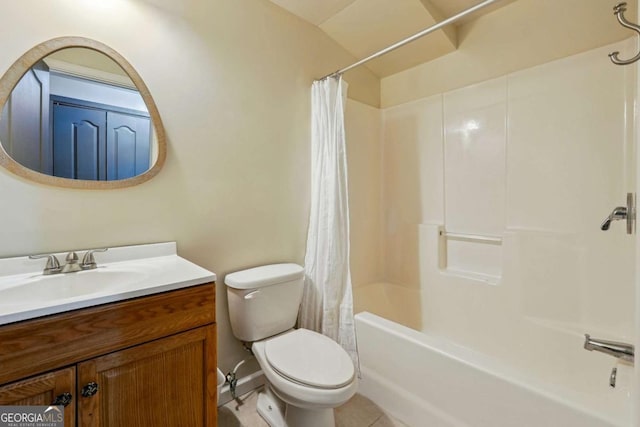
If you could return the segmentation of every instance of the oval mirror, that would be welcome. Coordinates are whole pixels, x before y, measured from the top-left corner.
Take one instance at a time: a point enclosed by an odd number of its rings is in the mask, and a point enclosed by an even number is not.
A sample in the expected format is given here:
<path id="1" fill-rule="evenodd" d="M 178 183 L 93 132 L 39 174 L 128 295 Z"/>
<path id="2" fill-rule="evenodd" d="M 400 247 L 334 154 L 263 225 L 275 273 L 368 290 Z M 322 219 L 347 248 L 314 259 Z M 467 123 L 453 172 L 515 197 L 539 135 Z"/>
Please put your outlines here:
<path id="1" fill-rule="evenodd" d="M 166 144 L 163 127 L 155 104 L 144 82 L 130 64 L 119 54 L 104 44 L 82 37 L 64 37 L 47 41 L 33 48 L 16 61 L 0 80 L 0 164 L 18 175 L 41 183 L 72 188 L 103 189 L 127 187 L 141 183 L 156 175 L 163 164 L 166 156 Z"/>

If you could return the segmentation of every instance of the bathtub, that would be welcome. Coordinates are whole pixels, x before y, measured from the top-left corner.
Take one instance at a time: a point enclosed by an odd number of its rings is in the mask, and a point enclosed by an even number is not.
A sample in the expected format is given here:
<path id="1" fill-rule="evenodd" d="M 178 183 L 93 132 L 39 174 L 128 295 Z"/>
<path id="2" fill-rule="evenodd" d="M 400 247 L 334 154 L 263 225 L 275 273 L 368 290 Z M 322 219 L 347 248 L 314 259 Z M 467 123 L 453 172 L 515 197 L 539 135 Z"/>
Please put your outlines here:
<path id="1" fill-rule="evenodd" d="M 516 372 L 510 372 L 485 356 L 470 351 L 440 338 L 416 331 L 367 312 L 362 312 L 355 316 L 362 377 L 359 392 L 373 401 L 386 412 L 411 427 L 608 427 L 628 426 L 628 420 L 616 419 L 614 414 L 593 413 L 589 406 L 581 406 L 570 400 L 562 390 L 550 388 Z"/>

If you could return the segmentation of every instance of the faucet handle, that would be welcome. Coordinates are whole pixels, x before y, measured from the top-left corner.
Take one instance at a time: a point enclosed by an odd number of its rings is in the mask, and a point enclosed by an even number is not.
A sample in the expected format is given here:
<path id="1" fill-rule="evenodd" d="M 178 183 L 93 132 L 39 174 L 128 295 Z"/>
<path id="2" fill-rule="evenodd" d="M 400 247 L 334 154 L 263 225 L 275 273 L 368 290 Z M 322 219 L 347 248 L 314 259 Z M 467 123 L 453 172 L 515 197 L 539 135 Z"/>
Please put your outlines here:
<path id="1" fill-rule="evenodd" d="M 87 250 L 83 257 L 81 264 L 82 269 L 86 270 L 93 269 L 97 268 L 97 264 L 93 255 L 96 252 L 104 252 L 108 250 L 108 248 L 99 248 L 101 249 L 97 249 Z"/>
<path id="2" fill-rule="evenodd" d="M 38 259 L 47 258 L 47 262 L 43 271 L 43 275 L 50 275 L 59 273 L 63 270 L 57 258 L 54 254 L 41 254 L 39 255 L 30 255 L 28 259 Z"/>
<path id="3" fill-rule="evenodd" d="M 612 221 L 626 219 L 626 226 L 627 234 L 634 234 L 635 230 L 636 214 L 636 208 L 635 193 L 627 193 L 627 206 L 619 206 L 615 208 L 603 222 L 600 227 L 601 231 L 605 231 L 609 230 Z"/>
<path id="4" fill-rule="evenodd" d="M 618 220 L 627 219 L 628 211 L 627 207 L 620 206 L 613 209 L 613 210 L 609 215 L 603 222 L 600 227 L 602 231 L 608 231 L 613 220 Z"/>
<path id="5" fill-rule="evenodd" d="M 77 254 L 73 251 L 72 251 L 67 254 L 65 259 L 67 263 L 68 264 L 73 263 L 77 263 L 78 259 L 79 259 Z"/>

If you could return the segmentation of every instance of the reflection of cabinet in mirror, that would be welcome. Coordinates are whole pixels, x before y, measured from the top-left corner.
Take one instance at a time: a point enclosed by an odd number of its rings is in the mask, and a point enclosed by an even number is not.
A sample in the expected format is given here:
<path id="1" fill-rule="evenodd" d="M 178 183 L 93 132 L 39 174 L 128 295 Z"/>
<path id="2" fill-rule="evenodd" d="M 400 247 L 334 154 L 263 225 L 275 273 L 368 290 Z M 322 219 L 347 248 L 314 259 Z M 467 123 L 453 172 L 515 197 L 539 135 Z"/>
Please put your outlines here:
<path id="1" fill-rule="evenodd" d="M 49 67 L 40 60 L 20 81 L 14 89 L 10 98 L 3 109 L 0 124 L 0 139 L 6 147 L 7 152 L 17 161 L 33 170 L 58 177 L 87 180 L 116 180 L 134 177 L 148 171 L 151 161 L 151 121 L 147 112 L 121 107 L 144 105 L 137 92 L 88 80 L 49 73 Z M 105 100 L 118 99 L 119 106 L 59 96 L 53 93 L 90 93 L 93 99 Z M 40 126 L 33 127 L 34 119 Z"/>
<path id="2" fill-rule="evenodd" d="M 52 155 L 49 140 L 49 104 L 50 86 L 49 67 L 41 60 L 31 67 L 12 91 L 2 111 L 0 118 L 0 139 L 4 148 L 11 157 L 24 166 L 30 169 L 51 175 L 53 167 L 51 161 Z"/>
<path id="3" fill-rule="evenodd" d="M 148 170 L 150 163 L 150 120 L 148 114 L 119 108 L 112 106 L 53 96 L 51 108 L 52 120 L 53 175 L 58 177 L 89 180 L 116 180 L 134 177 Z"/>

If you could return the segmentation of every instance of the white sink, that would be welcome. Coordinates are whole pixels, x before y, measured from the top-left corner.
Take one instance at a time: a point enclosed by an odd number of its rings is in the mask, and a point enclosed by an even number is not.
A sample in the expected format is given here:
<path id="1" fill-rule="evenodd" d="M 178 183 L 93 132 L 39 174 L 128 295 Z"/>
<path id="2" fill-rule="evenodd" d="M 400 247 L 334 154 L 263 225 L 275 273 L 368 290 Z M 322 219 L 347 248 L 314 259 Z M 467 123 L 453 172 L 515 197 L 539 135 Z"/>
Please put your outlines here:
<path id="1" fill-rule="evenodd" d="M 133 270 L 110 270 L 105 268 L 80 272 L 47 276 L 41 275 L 30 275 L 21 280 L 16 280 L 4 287 L 2 282 L 7 280 L 0 280 L 0 306 L 7 305 L 16 305 L 19 301 L 26 302 L 47 302 L 54 299 L 65 299 L 72 298 L 109 291 L 126 290 L 128 286 L 149 276 L 144 272 Z"/>
<path id="2" fill-rule="evenodd" d="M 215 281 L 216 275 L 178 256 L 175 243 L 166 243 L 114 248 L 105 253 L 95 255 L 99 268 L 72 273 L 48 275 L 42 275 L 43 260 L 36 262 L 25 257 L 0 259 L 0 325 L 50 314 L 152 294 Z M 64 254 L 59 254 L 58 259 L 64 259 Z"/>

